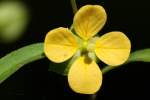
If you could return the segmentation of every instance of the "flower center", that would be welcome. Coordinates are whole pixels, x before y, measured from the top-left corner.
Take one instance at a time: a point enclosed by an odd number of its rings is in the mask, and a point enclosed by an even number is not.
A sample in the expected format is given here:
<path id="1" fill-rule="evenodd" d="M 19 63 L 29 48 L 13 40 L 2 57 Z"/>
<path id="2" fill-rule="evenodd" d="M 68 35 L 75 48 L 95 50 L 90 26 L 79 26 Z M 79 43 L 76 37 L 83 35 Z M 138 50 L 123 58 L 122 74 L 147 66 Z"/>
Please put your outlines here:
<path id="1" fill-rule="evenodd" d="M 81 46 L 81 53 L 84 54 L 88 52 L 87 48 L 88 44 L 88 41 L 83 41 L 82 45 Z"/>
<path id="2" fill-rule="evenodd" d="M 95 46 L 94 48 L 95 44 L 95 43 L 97 39 L 97 37 L 93 37 L 95 38 L 90 38 L 92 39 L 85 41 L 86 40 L 82 40 L 80 43 L 80 49 L 79 47 L 80 51 L 81 56 L 82 55 L 86 55 L 92 59 L 94 59 L 95 61 L 96 57 L 94 51 Z"/>
<path id="3" fill-rule="evenodd" d="M 83 53 L 94 52 L 95 44 L 96 40 L 99 38 L 96 37 L 95 37 L 91 38 L 91 39 L 86 41 L 82 40 L 80 44 L 81 44 L 80 47 L 80 49 Z"/>

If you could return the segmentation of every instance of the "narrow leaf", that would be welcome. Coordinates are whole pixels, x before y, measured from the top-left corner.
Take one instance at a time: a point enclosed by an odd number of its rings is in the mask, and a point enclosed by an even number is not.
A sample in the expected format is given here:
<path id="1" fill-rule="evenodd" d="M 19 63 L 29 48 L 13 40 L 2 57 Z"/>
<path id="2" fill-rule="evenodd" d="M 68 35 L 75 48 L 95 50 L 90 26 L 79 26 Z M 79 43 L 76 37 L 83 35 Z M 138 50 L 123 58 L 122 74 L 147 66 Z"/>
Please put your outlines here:
<path id="1" fill-rule="evenodd" d="M 0 59 L 0 83 L 1 83 L 15 72 L 24 65 L 36 60 L 42 59 L 44 57 L 43 52 L 43 43 L 38 43 L 34 44 L 27 46 L 24 47 L 14 51 L 5 56 Z"/>
<path id="2" fill-rule="evenodd" d="M 130 54 L 130 56 L 127 62 L 123 64 L 127 64 L 127 63 L 139 61 L 144 62 L 150 62 L 150 48 L 148 48 L 146 49 L 138 50 Z M 120 65 L 118 66 L 114 66 L 116 67 L 110 66 L 105 66 L 102 70 L 103 74 L 104 74 L 120 66 L 122 65 Z"/>
<path id="3" fill-rule="evenodd" d="M 62 63 L 58 63 L 50 62 L 50 63 L 48 71 L 57 73 L 58 74 L 65 76 L 68 74 L 67 68 L 68 68 L 69 61 L 67 61 Z"/>
<path id="4" fill-rule="evenodd" d="M 150 48 L 145 49 L 139 50 L 138 50 L 132 53 L 129 58 L 128 61 L 129 62 L 139 61 L 146 62 L 150 62 Z"/>

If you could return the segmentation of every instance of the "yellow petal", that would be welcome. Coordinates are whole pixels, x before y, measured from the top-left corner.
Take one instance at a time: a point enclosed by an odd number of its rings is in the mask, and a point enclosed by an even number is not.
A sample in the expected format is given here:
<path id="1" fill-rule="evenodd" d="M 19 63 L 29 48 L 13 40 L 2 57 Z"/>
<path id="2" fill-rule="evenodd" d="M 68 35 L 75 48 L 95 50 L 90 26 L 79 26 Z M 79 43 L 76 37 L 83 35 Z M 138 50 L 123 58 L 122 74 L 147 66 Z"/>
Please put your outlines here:
<path id="1" fill-rule="evenodd" d="M 117 32 L 117 31 L 115 32 L 110 32 L 106 34 L 101 37 L 96 41 L 95 52 L 99 59 L 100 59 L 107 64 L 113 66 L 119 65 L 124 63 L 128 58 L 130 53 L 131 45 L 130 41 L 126 35 L 121 32 Z"/>
<path id="2" fill-rule="evenodd" d="M 95 63 L 96 62 L 87 57 L 83 56 L 79 58 L 73 63 L 73 64 L 69 70 L 68 76 L 68 80 L 69 84 L 73 91 L 78 92 L 76 93 L 89 94 L 93 94 L 98 91 L 101 86 L 102 82 L 102 73 L 99 68 L 97 64 Z"/>
<path id="3" fill-rule="evenodd" d="M 87 5 L 85 6 L 84 6 L 81 8 L 79 10 L 75 15 L 73 24 L 74 26 L 74 28 L 76 32 L 79 36 L 85 40 L 87 40 L 99 32 L 100 30 L 104 25 L 106 21 L 106 17 L 107 17 L 106 13 L 103 7 L 98 5 Z"/>
<path id="4" fill-rule="evenodd" d="M 74 52 L 75 53 L 77 49 L 77 43 L 74 36 L 71 31 L 70 32 L 67 28 L 63 28 L 62 27 L 54 29 L 47 33 L 44 43 L 44 51 L 47 57 L 52 61 L 58 63 L 62 62 L 68 59 L 73 56 Z"/>

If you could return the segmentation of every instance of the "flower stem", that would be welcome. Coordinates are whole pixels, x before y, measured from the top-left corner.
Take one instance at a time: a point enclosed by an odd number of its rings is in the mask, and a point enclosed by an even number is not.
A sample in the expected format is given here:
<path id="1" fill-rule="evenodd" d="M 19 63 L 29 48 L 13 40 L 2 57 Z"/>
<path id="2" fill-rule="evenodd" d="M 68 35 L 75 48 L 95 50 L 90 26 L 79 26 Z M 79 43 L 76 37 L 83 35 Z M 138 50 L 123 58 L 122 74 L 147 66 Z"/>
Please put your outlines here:
<path id="1" fill-rule="evenodd" d="M 102 73 L 105 74 L 110 71 L 118 67 L 129 63 L 130 61 L 129 60 L 124 63 L 124 64 L 116 66 L 106 66 L 102 69 Z"/>
<path id="2" fill-rule="evenodd" d="M 78 9 L 77 10 L 77 5 L 75 0 L 70 0 L 70 1 L 73 11 L 74 15 L 76 13 Z"/>
<path id="3" fill-rule="evenodd" d="M 109 66 L 105 66 L 102 70 L 103 75 L 104 74 L 115 68 L 116 67 Z"/>

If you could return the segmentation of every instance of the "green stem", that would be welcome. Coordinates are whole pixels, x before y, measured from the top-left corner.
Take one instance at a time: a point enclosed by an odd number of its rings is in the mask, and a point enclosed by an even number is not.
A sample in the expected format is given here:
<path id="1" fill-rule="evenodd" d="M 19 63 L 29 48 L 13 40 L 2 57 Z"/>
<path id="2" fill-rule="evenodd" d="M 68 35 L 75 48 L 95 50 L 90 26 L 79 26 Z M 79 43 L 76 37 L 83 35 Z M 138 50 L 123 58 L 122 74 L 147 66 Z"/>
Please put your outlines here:
<path id="1" fill-rule="evenodd" d="M 69 1 L 71 2 L 71 4 L 73 11 L 74 15 L 76 13 L 78 9 L 77 8 L 76 1 L 74 0 Z"/>
<path id="2" fill-rule="evenodd" d="M 106 66 L 102 69 L 102 73 L 105 74 L 110 71 L 118 67 L 129 63 L 133 61 L 129 59 L 124 63 L 124 64 L 116 66 Z"/>
<path id="3" fill-rule="evenodd" d="M 105 66 L 102 70 L 103 75 L 104 74 L 115 68 L 116 67 L 110 66 Z"/>
<path id="4" fill-rule="evenodd" d="M 72 8 L 74 15 L 76 13 L 78 9 L 77 6 L 76 1 L 74 0 L 70 0 L 70 1 Z M 70 30 L 73 31 L 73 23 L 70 27 Z"/>

